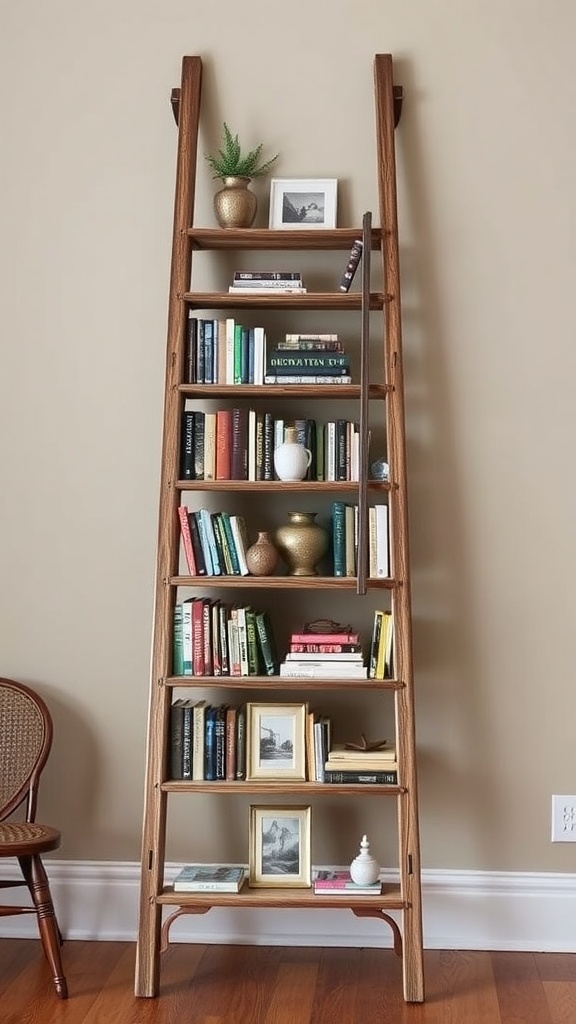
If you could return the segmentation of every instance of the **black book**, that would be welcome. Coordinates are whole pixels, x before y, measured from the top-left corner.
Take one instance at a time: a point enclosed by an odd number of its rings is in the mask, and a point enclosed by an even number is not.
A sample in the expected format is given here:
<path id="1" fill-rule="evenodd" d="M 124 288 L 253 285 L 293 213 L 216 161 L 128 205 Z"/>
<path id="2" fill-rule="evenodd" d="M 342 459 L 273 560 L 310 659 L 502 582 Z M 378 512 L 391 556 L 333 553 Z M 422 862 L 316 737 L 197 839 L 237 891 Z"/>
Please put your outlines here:
<path id="1" fill-rule="evenodd" d="M 338 419 L 336 423 L 336 477 L 337 481 L 346 481 L 347 477 L 347 420 L 343 419 Z"/>
<path id="2" fill-rule="evenodd" d="M 216 778 L 216 721 L 218 708 L 213 706 L 207 706 L 205 712 L 205 763 L 204 778 L 208 781 L 214 781 Z"/>
<path id="3" fill-rule="evenodd" d="M 398 774 L 396 770 L 357 771 L 351 770 L 330 770 L 326 769 L 324 781 L 329 784 L 381 784 L 396 785 L 398 781 Z"/>
<path id="4" fill-rule="evenodd" d="M 184 716 L 184 708 L 185 700 L 181 698 L 173 702 L 170 709 L 170 779 L 183 779 L 183 738 Z"/>
<path id="5" fill-rule="evenodd" d="M 248 435 L 247 437 L 248 425 L 247 414 L 245 409 L 234 408 L 232 411 L 232 442 L 231 465 L 231 479 L 236 480 L 246 480 L 248 473 Z"/>
<path id="6" fill-rule="evenodd" d="M 363 244 L 362 240 L 358 239 L 352 244 L 347 264 L 345 269 L 338 289 L 343 292 L 348 292 L 363 254 Z"/>
<path id="7" fill-rule="evenodd" d="M 226 738 L 225 734 L 226 726 L 226 715 L 227 705 L 223 704 L 216 709 L 215 724 L 215 780 L 225 780 L 225 754 Z"/>
<path id="8" fill-rule="evenodd" d="M 317 480 L 317 452 L 316 429 L 316 420 L 309 417 L 306 421 L 305 436 L 305 446 L 311 454 L 311 460 L 305 478 L 307 480 Z"/>
<path id="9" fill-rule="evenodd" d="M 195 415 L 194 432 L 194 465 L 195 479 L 200 480 L 204 479 L 204 446 L 205 424 L 205 412 L 198 411 Z"/>
<path id="10" fill-rule="evenodd" d="M 186 364 L 185 367 L 185 382 L 192 384 L 197 383 L 196 376 L 196 368 L 197 324 L 197 318 L 193 316 L 189 316 L 187 324 Z"/>
<path id="11" fill-rule="evenodd" d="M 193 701 L 187 698 L 183 703 L 183 725 L 182 748 L 182 779 L 187 780 L 192 780 L 192 731 L 193 709 Z"/>
<path id="12" fill-rule="evenodd" d="M 189 511 L 188 515 L 188 519 L 193 550 L 196 563 L 197 575 L 206 575 L 207 571 L 206 564 L 200 538 L 197 519 L 194 511 Z"/>
<path id="13" fill-rule="evenodd" d="M 181 426 L 180 461 L 180 479 L 185 480 L 192 480 L 196 479 L 195 470 L 195 414 L 193 411 L 186 410 L 182 413 Z"/>
<path id="14" fill-rule="evenodd" d="M 262 479 L 268 481 L 274 479 L 274 467 L 273 463 L 274 443 L 274 418 L 272 414 L 268 412 L 264 414 L 263 431 L 263 468 Z"/>

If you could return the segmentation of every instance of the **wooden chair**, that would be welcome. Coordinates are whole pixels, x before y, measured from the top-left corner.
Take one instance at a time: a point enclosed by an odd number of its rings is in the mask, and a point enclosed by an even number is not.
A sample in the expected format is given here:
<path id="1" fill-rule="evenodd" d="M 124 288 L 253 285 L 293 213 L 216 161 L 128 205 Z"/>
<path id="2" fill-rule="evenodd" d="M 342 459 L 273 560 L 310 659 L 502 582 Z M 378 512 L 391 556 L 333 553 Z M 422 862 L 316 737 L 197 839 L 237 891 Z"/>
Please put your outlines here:
<path id="1" fill-rule="evenodd" d="M 0 905 L 0 917 L 29 913 L 35 913 L 44 950 L 51 969 L 57 994 L 62 999 L 68 998 L 67 985 L 62 966 L 60 951 L 62 939 L 55 913 L 47 877 L 40 854 L 59 848 L 61 839 L 60 831 L 35 821 L 39 779 L 51 749 L 53 729 L 51 717 L 43 700 L 28 687 L 9 679 L 0 678 L 0 858 L 17 858 L 24 878 L 12 880 L 0 879 L 0 889 L 27 885 L 34 906 Z M 6 820 L 20 805 L 25 805 L 25 821 Z"/>

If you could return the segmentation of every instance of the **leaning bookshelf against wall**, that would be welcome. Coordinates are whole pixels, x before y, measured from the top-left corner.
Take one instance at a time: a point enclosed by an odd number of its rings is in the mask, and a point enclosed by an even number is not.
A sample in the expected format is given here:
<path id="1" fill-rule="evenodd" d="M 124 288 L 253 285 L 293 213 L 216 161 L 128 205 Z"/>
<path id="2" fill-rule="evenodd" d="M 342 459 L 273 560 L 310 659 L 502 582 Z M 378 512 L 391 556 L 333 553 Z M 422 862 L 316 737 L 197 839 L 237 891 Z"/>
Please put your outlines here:
<path id="1" fill-rule="evenodd" d="M 202 66 L 200 57 L 184 57 L 180 89 L 173 90 L 172 105 L 179 131 L 169 311 L 158 547 L 135 992 L 147 998 L 161 993 L 161 964 L 174 920 L 188 914 L 200 915 L 213 908 L 347 908 L 358 917 L 373 917 L 383 923 L 383 939 L 403 960 L 404 1000 L 418 1002 L 424 999 L 418 809 L 416 771 L 402 347 L 394 133 L 402 107 L 402 89 L 394 85 L 392 56 L 376 55 L 374 63 L 379 209 L 354 226 L 329 229 L 220 229 L 193 225 Z M 256 840 L 229 859 L 251 867 L 236 891 L 175 889 L 164 868 L 173 859 L 167 833 L 168 805 L 185 797 L 191 815 L 189 865 L 211 877 L 219 868 L 202 862 L 195 847 L 194 798 L 208 795 L 228 808 L 231 798 L 265 828 L 265 806 L 278 814 L 272 825 L 284 837 L 295 823 L 302 829 L 299 865 L 292 888 L 267 882 Z M 315 892 L 309 854 L 315 871 L 331 869 L 342 857 L 341 838 L 334 833 L 334 800 L 356 821 L 355 810 L 365 807 L 374 852 L 389 840 L 385 877 L 366 891 Z M 301 441 L 311 454 L 304 479 L 279 480 L 274 468 L 274 450 L 289 437 Z M 195 291 L 192 262 L 208 252 L 221 290 Z M 308 530 L 304 563 L 283 531 L 288 522 Z M 340 286 L 352 250 L 362 253 L 357 275 Z M 285 722 L 293 731 L 288 755 L 278 739 Z M 256 564 L 249 553 L 257 538 L 261 543 Z M 272 280 L 295 282 L 295 289 L 269 284 Z M 268 763 L 274 753 L 282 755 L 274 772 Z"/>

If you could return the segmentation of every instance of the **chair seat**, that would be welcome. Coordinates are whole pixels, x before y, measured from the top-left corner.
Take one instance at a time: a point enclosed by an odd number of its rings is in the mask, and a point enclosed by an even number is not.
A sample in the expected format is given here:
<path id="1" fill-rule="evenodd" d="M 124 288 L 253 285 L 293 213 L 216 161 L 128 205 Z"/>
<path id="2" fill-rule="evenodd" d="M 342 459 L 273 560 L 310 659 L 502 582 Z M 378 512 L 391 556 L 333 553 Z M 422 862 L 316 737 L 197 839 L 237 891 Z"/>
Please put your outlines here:
<path id="1" fill-rule="evenodd" d="M 61 833 L 54 828 L 34 822 L 0 822 L 0 855 L 7 856 L 18 856 L 42 852 L 57 849 L 61 842 Z"/>

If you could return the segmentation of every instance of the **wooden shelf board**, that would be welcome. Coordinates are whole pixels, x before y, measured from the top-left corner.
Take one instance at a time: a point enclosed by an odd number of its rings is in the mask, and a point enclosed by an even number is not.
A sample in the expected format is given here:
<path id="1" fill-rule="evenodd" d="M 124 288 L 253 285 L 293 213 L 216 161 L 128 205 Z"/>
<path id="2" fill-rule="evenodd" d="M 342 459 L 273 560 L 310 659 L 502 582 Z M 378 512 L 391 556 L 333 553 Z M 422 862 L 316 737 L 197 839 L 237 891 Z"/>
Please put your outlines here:
<path id="1" fill-rule="evenodd" d="M 252 308 L 271 309 L 360 311 L 362 304 L 362 296 L 360 292 L 341 293 L 337 292 L 310 292 L 303 294 L 266 295 L 234 294 L 227 292 L 185 292 L 181 298 L 193 309 L 230 309 Z M 372 292 L 369 298 L 370 310 L 382 310 L 386 299 L 382 292 Z"/>
<path id="2" fill-rule="evenodd" d="M 173 676 L 164 680 L 164 685 L 173 688 L 201 688 L 250 689 L 261 688 L 271 691 L 301 690 L 314 692 L 320 690 L 356 690 L 360 689 L 396 691 L 404 688 L 404 683 L 398 680 L 356 679 L 317 679 L 281 677 L 277 676 L 202 676 Z"/>
<path id="3" fill-rule="evenodd" d="M 160 789 L 165 792 L 182 793 L 214 793 L 239 795 L 243 794 L 275 796 L 279 794 L 286 795 L 299 795 L 305 798 L 318 795 L 336 795 L 397 796 L 405 791 L 400 785 L 352 783 L 340 784 L 330 783 L 282 781 L 265 781 L 250 782 L 245 780 L 231 781 L 211 781 L 169 780 L 162 783 Z"/>
<path id="4" fill-rule="evenodd" d="M 356 590 L 357 582 L 355 577 L 328 577 L 312 576 L 308 577 L 274 576 L 265 577 L 249 576 L 225 576 L 173 576 L 168 579 L 171 586 L 195 588 L 227 588 L 240 589 L 244 588 L 281 589 L 323 589 Z M 370 578 L 366 581 L 368 589 L 393 589 L 396 585 L 396 580 L 391 578 L 381 579 Z"/>
<path id="5" fill-rule="evenodd" d="M 318 398 L 327 399 L 360 399 L 360 386 L 355 384 L 343 385 L 231 385 L 213 384 L 209 385 L 191 384 L 180 384 L 177 390 L 187 396 L 206 399 L 211 398 L 232 398 L 237 399 L 243 397 L 251 399 L 260 398 L 297 397 L 301 399 L 305 397 L 314 400 Z M 385 399 L 387 394 L 393 389 L 390 385 L 380 384 L 370 384 L 368 390 L 368 397 L 374 399 Z"/>
<path id="6" fill-rule="evenodd" d="M 202 250 L 227 249 L 231 250 L 246 249 L 273 250 L 348 250 L 355 240 L 362 237 L 362 229 L 358 228 L 273 230 L 267 229 L 221 229 L 190 227 L 187 232 L 191 240 L 193 249 Z M 372 249 L 380 248 L 383 233 L 380 228 L 372 228 Z"/>
<path id="7" fill-rule="evenodd" d="M 304 889 L 288 888 L 250 888 L 246 882 L 239 893 L 226 893 L 208 892 L 200 893 L 176 892 L 166 886 L 156 900 L 159 904 L 164 905 L 206 910 L 216 907 L 244 907 L 295 908 L 304 907 L 325 908 L 349 908 L 370 907 L 385 910 L 393 909 L 400 910 L 406 907 L 398 886 L 384 886 L 384 891 L 376 896 L 356 895 L 332 896 L 315 894 L 311 888 Z"/>
<path id="8" fill-rule="evenodd" d="M 216 491 L 235 492 L 264 491 L 268 493 L 277 492 L 284 492 L 288 493 L 297 492 L 303 493 L 310 492 L 336 492 L 346 491 L 358 492 L 359 483 L 355 481 L 293 481 L 289 482 L 276 480 L 269 481 L 223 480 L 206 481 L 202 480 L 192 481 L 180 480 L 175 482 L 176 489 L 182 491 L 200 491 L 205 492 Z M 370 490 L 381 491 L 389 491 L 391 487 L 390 483 L 376 480 L 369 480 L 367 485 Z"/>

